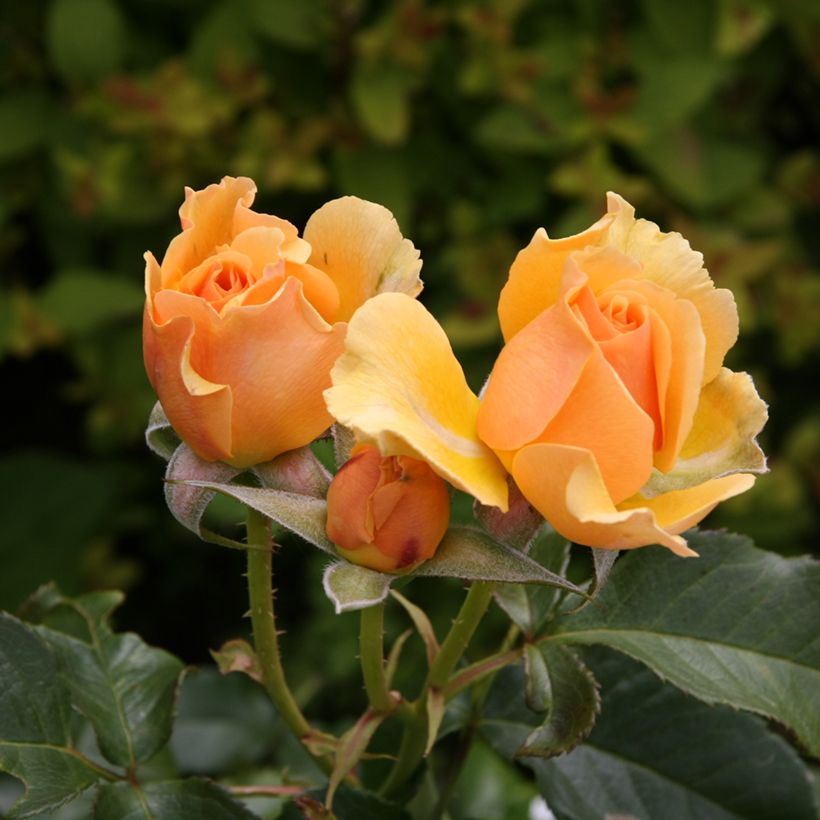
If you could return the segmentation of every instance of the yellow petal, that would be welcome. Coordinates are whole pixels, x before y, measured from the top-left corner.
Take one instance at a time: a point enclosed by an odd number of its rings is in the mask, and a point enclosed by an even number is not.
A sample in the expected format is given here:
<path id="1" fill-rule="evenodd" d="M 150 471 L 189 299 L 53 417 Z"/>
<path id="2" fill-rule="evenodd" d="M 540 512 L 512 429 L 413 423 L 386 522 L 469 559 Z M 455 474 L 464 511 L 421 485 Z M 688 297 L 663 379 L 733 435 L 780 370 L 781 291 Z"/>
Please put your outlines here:
<path id="1" fill-rule="evenodd" d="M 402 294 L 382 294 L 370 300 L 357 311 L 349 324 L 344 353 L 337 362 L 332 373 L 333 387 L 324 393 L 331 414 L 344 425 L 353 428 L 360 437 L 376 443 L 384 455 L 407 455 L 426 460 L 440 476 L 489 505 L 507 508 L 506 473 L 495 455 L 477 438 L 476 427 L 479 401 L 469 388 L 444 332 L 433 317 L 415 300 Z"/>
<path id="2" fill-rule="evenodd" d="M 720 502 L 746 491 L 752 487 L 755 481 L 755 476 L 743 473 L 737 473 L 712 480 L 686 489 L 669 492 L 651 499 L 639 495 L 619 505 L 618 510 L 625 511 L 647 509 L 652 512 L 659 527 L 672 534 L 676 535 L 697 524 Z"/>
<path id="3" fill-rule="evenodd" d="M 603 218 L 581 233 L 566 238 L 550 239 L 543 227 L 537 230 L 528 246 L 519 252 L 511 267 L 508 280 L 501 292 L 498 307 L 499 320 L 505 341 L 509 340 L 539 314 L 557 301 L 560 291 L 561 278 L 566 260 L 571 253 L 591 245 L 599 245 L 614 217 L 606 214 Z"/>
<path id="4" fill-rule="evenodd" d="M 658 543 L 683 556 L 695 555 L 682 538 L 659 525 L 653 512 L 648 508 L 620 511 L 612 502 L 594 458 L 587 449 L 558 444 L 533 444 L 522 449 L 514 458 L 512 475 L 525 497 L 561 535 L 577 543 L 598 548 L 629 549 Z"/>
<path id="5" fill-rule="evenodd" d="M 303 235 L 312 247 L 310 263 L 329 275 L 339 289 L 340 301 L 339 320 L 346 321 L 361 304 L 376 294 L 384 292 L 398 292 L 415 296 L 423 289 L 419 274 L 422 265 L 419 252 L 409 240 L 403 238 L 398 225 L 391 212 L 382 206 L 356 197 L 346 196 L 329 202 L 320 208 L 310 217 Z"/>
<path id="6" fill-rule="evenodd" d="M 643 264 L 645 278 L 673 291 L 678 297 L 691 301 L 699 312 L 706 341 L 703 382 L 708 383 L 717 375 L 727 351 L 732 347 L 738 336 L 738 315 L 733 295 L 729 290 L 716 288 L 703 264 L 702 254 L 693 250 L 687 241 L 677 232 L 663 233 L 656 224 L 644 219 L 635 219 L 633 207 L 618 195 L 610 192 L 608 196 L 608 214 L 614 217 L 606 240 L 613 246 Z"/>
<path id="7" fill-rule="evenodd" d="M 766 471 L 766 458 L 755 439 L 768 418 L 767 407 L 758 395 L 751 378 L 747 373 L 738 373 L 722 368 L 717 377 L 703 388 L 692 427 L 673 469 L 665 475 L 656 471 L 642 493 L 647 496 L 654 496 L 674 490 L 679 490 L 717 478 L 736 473 L 762 473 Z"/>

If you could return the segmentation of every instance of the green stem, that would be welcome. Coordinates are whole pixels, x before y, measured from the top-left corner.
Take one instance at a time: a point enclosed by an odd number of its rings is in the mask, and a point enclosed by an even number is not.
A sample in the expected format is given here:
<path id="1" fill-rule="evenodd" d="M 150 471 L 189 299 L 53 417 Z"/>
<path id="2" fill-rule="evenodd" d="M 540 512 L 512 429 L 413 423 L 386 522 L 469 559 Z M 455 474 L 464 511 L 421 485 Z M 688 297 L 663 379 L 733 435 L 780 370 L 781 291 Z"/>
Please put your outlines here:
<path id="1" fill-rule="evenodd" d="M 247 511 L 247 535 L 248 545 L 256 549 L 247 549 L 247 559 L 250 612 L 255 648 L 260 664 L 264 685 L 279 714 L 294 735 L 302 742 L 312 734 L 312 729 L 300 709 L 288 686 L 281 661 L 273 602 L 272 571 L 273 544 L 270 519 L 249 507 Z M 332 764 L 325 758 L 314 756 L 321 768 L 328 774 L 332 769 Z"/>
<path id="2" fill-rule="evenodd" d="M 384 624 L 384 602 L 361 610 L 360 629 L 360 659 L 364 684 L 372 709 L 378 713 L 385 713 L 393 710 L 394 705 L 388 691 L 385 673 L 383 646 Z"/>
<path id="3" fill-rule="evenodd" d="M 474 581 L 446 638 L 429 671 L 426 688 L 443 688 L 470 641 L 492 598 L 494 584 L 490 582 Z"/>
<path id="4" fill-rule="evenodd" d="M 491 582 L 474 581 L 448 634 L 430 667 L 426 683 L 412 711 L 407 717 L 397 759 L 381 790 L 382 795 L 391 796 L 407 781 L 422 760 L 427 743 L 427 696 L 430 689 L 444 689 L 450 675 L 463 654 L 491 601 L 494 586 Z"/>

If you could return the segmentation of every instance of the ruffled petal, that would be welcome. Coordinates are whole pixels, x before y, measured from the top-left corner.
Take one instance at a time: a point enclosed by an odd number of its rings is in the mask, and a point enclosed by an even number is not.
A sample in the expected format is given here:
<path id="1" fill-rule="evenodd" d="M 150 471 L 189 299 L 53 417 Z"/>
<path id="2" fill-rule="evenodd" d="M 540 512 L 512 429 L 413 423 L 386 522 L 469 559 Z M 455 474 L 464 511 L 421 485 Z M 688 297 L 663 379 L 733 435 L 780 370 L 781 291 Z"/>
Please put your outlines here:
<path id="1" fill-rule="evenodd" d="M 519 252 L 510 269 L 508 280 L 501 292 L 498 307 L 499 320 L 504 339 L 508 342 L 533 319 L 558 300 L 564 266 L 570 254 L 591 245 L 598 245 L 604 237 L 614 217 L 607 215 L 584 231 L 576 235 L 559 239 L 550 239 L 543 227 L 537 230 L 528 246 Z"/>
<path id="2" fill-rule="evenodd" d="M 146 372 L 169 420 L 177 432 L 200 457 L 209 461 L 226 460 L 231 457 L 231 422 L 232 392 L 229 386 L 209 381 L 194 368 L 191 362 L 191 351 L 195 328 L 194 319 L 184 315 L 178 316 L 159 326 L 151 318 L 149 306 L 146 306 L 143 325 L 143 349 Z"/>
<path id="3" fill-rule="evenodd" d="M 733 295 L 729 290 L 716 288 L 703 264 L 702 254 L 693 250 L 687 241 L 677 232 L 665 233 L 654 223 L 643 219 L 635 219 L 633 207 L 618 195 L 610 192 L 608 196 L 608 214 L 614 217 L 607 238 L 612 245 L 641 263 L 646 278 L 674 292 L 679 298 L 691 301 L 698 311 L 706 341 L 704 361 L 703 385 L 716 377 L 726 353 L 737 340 L 739 325 L 738 314 Z"/>
<path id="4" fill-rule="evenodd" d="M 690 433 L 672 470 L 665 474 L 656 471 L 641 494 L 652 497 L 675 490 L 681 490 L 717 478 L 737 473 L 763 473 L 767 469 L 765 456 L 755 439 L 768 419 L 767 405 L 759 397 L 750 376 L 746 373 L 738 373 L 722 368 L 717 377 L 703 389 Z"/>
<path id="5" fill-rule="evenodd" d="M 559 444 L 533 444 L 522 449 L 514 458 L 512 471 L 513 477 L 526 498 L 562 536 L 577 543 L 598 548 L 629 549 L 657 543 L 667 547 L 680 556 L 695 556 L 682 538 L 660 527 L 652 510 L 645 507 L 621 511 L 613 504 L 594 458 L 588 450 Z"/>
<path id="6" fill-rule="evenodd" d="M 507 343 L 499 355 L 484 393 L 478 417 L 478 432 L 480 439 L 495 450 L 514 450 L 536 439 L 561 408 L 576 385 L 586 364 L 595 350 L 595 344 L 563 300 L 545 310 Z"/>
<path id="7" fill-rule="evenodd" d="M 331 414 L 344 425 L 353 428 L 359 436 L 377 444 L 383 455 L 407 455 L 426 460 L 438 474 L 486 504 L 507 509 L 506 473 L 492 451 L 478 439 L 476 428 L 479 401 L 469 388 L 444 332 L 433 317 L 416 300 L 401 294 L 382 294 L 370 300 L 357 311 L 349 325 L 344 352 L 332 370 L 333 387 L 324 394 Z"/>
<path id="8" fill-rule="evenodd" d="M 313 249 L 309 263 L 325 272 L 337 286 L 340 296 L 339 319 L 346 322 L 357 308 L 375 294 L 386 292 L 398 292 L 414 296 L 421 292 L 422 284 L 419 275 L 421 263 L 419 252 L 408 239 L 403 238 L 398 225 L 391 212 L 382 206 L 356 197 L 348 196 L 327 202 L 310 217 L 303 235 Z"/>
<path id="9" fill-rule="evenodd" d="M 239 207 L 249 207 L 253 202 L 257 188 L 254 182 L 246 177 L 224 177 L 220 183 L 210 185 L 200 191 L 185 188 L 185 200 L 179 211 L 183 232 L 172 240 L 162 263 L 166 286 L 178 272 L 188 271 L 214 252 L 219 246 L 230 243 L 233 236 L 233 224 L 235 211 Z"/>
<path id="10" fill-rule="evenodd" d="M 654 423 L 636 402 L 600 351 L 596 350 L 586 365 L 576 386 L 553 420 L 548 424 L 538 440 L 542 442 L 583 448 L 593 455 L 609 497 L 616 503 L 633 495 L 645 484 L 651 473 L 653 456 Z M 548 473 L 546 480 L 552 480 Z"/>

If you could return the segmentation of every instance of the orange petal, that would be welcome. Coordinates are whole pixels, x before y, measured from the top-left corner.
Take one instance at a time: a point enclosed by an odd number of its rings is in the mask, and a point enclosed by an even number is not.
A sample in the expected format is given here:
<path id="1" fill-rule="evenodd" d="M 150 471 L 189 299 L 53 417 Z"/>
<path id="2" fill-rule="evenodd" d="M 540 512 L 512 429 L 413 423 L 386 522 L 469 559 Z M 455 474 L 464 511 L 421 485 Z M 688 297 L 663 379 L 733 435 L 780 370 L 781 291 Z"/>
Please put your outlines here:
<path id="1" fill-rule="evenodd" d="M 577 543 L 598 548 L 629 549 L 657 543 L 667 547 L 680 556 L 695 556 L 680 536 L 669 532 L 659 525 L 653 512 L 645 507 L 621 511 L 612 502 L 594 458 L 588 450 L 557 444 L 533 444 L 522 449 L 513 461 L 513 477 L 526 498 L 562 536 Z"/>
<path id="2" fill-rule="evenodd" d="M 683 444 L 691 429 L 701 393 L 706 342 L 701 323 L 701 317 L 694 305 L 687 300 L 678 298 L 668 289 L 647 281 L 623 283 L 622 287 L 644 294 L 650 306 L 650 319 L 653 329 L 653 353 L 658 383 L 658 394 L 662 424 L 662 436 L 655 455 L 655 466 L 662 471 L 667 471 L 673 467 Z"/>
<path id="3" fill-rule="evenodd" d="M 217 315 L 204 300 L 178 291 L 161 291 L 154 297 L 154 312 L 157 322 L 175 322 L 179 316 L 196 328 L 190 340 L 188 359 L 193 370 L 210 383 L 230 386 L 233 401 L 228 416 L 230 423 L 229 446 L 222 442 L 224 450 L 219 457 L 237 467 L 243 467 L 266 461 L 283 452 L 309 443 L 332 423 L 322 396 L 323 390 L 330 386 L 330 369 L 343 348 L 345 325 L 328 326 L 304 298 L 301 282 L 290 277 L 273 299 L 262 305 L 229 307 L 222 316 Z M 155 386 L 164 407 L 166 400 Z M 188 440 L 185 431 L 180 429 L 181 436 Z M 172 425 L 178 425 L 168 412 Z"/>
<path id="4" fill-rule="evenodd" d="M 494 450 L 514 450 L 536 439 L 559 410 L 575 387 L 587 362 L 595 349 L 595 344 L 566 304 L 562 301 L 543 312 L 505 345 L 495 364 L 483 396 L 478 416 L 477 428 L 479 437 Z"/>
<path id="5" fill-rule="evenodd" d="M 590 358 L 575 387 L 557 414 L 537 439 L 541 442 L 579 447 L 592 453 L 610 497 L 616 503 L 633 495 L 645 484 L 652 471 L 654 427 L 652 420 L 637 404 L 613 369 L 598 350 Z"/>
<path id="6" fill-rule="evenodd" d="M 234 212 L 232 230 L 234 236 L 238 236 L 243 232 L 249 229 L 260 227 L 280 230 L 283 235 L 282 251 L 284 256 L 294 262 L 307 262 L 311 251 L 309 243 L 299 237 L 297 228 L 289 221 L 273 215 L 257 213 L 239 202 Z"/>
<path id="7" fill-rule="evenodd" d="M 185 188 L 185 201 L 179 210 L 183 233 L 175 238 L 170 244 L 162 263 L 163 273 L 172 276 L 190 270 L 222 245 L 229 244 L 233 236 L 234 215 L 238 206 L 250 207 L 256 192 L 256 185 L 251 179 L 243 177 L 238 178 L 224 177 L 219 184 L 213 184 L 200 191 Z"/>
<path id="8" fill-rule="evenodd" d="M 246 466 L 268 460 L 282 452 L 307 444 L 329 427 L 332 422 L 321 393 L 330 386 L 330 370 L 342 351 L 346 326 L 340 323 L 331 327 L 323 321 L 304 297 L 301 282 L 289 277 L 278 295 L 267 304 L 230 308 L 218 324 L 203 353 L 209 358 L 207 375 L 215 381 L 229 383 L 233 386 L 233 454 L 230 464 Z"/>
<path id="9" fill-rule="evenodd" d="M 644 219 L 635 219 L 633 207 L 619 196 L 611 192 L 607 195 L 608 213 L 613 219 L 608 236 L 608 242 L 643 265 L 645 278 L 674 292 L 677 297 L 690 301 L 698 311 L 705 338 L 704 369 L 702 379 L 703 384 L 710 382 L 717 375 L 727 351 L 732 347 L 738 336 L 738 315 L 733 295 L 729 290 L 716 288 L 703 264 L 702 254 L 693 250 L 687 241 L 677 232 L 663 233 L 656 224 Z"/>
<path id="10" fill-rule="evenodd" d="M 145 367 L 149 379 L 172 426 L 197 455 L 208 461 L 225 460 L 231 456 L 231 415 L 232 399 L 230 386 L 207 381 L 191 365 L 191 350 L 195 329 L 194 319 L 181 315 L 161 325 L 154 324 L 147 306 L 143 324 L 143 347 Z"/>
<path id="11" fill-rule="evenodd" d="M 597 245 L 604 239 L 613 217 L 607 214 L 584 231 L 576 235 L 560 239 L 550 239 L 543 228 L 538 229 L 527 247 L 520 251 L 511 267 L 508 280 L 501 292 L 498 307 L 499 320 L 504 338 L 507 342 L 544 310 L 557 302 L 560 291 L 561 278 L 565 263 L 570 253 L 591 245 Z"/>

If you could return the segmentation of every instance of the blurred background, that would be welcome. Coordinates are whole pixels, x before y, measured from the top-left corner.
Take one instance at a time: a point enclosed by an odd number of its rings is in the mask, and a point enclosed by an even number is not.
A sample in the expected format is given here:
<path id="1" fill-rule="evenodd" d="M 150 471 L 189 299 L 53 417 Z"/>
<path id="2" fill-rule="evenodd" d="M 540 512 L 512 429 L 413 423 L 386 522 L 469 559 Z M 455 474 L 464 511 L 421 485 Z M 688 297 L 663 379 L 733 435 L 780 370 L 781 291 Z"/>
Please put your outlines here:
<path id="1" fill-rule="evenodd" d="M 680 230 L 703 255 L 716 283 L 735 292 L 743 332 L 727 364 L 752 373 L 772 412 L 763 440 L 773 468 L 753 491 L 723 506 L 707 523 L 748 533 L 761 546 L 787 555 L 817 550 L 820 437 L 818 358 L 820 336 L 820 7 L 815 0 L 624 0 L 497 0 L 493 2 L 336 0 L 3 0 L 0 18 L 0 381 L 3 400 L 0 471 L 0 607 L 13 610 L 39 584 L 54 577 L 68 593 L 117 585 L 129 593 L 118 623 L 196 663 L 208 659 L 207 650 L 247 630 L 242 555 L 199 542 L 173 521 L 162 500 L 163 463 L 145 449 L 142 434 L 154 398 L 143 372 L 140 335 L 144 250 L 161 255 L 175 232 L 185 184 L 199 189 L 227 174 L 252 176 L 260 186 L 256 209 L 285 217 L 301 228 L 314 209 L 330 198 L 350 192 L 386 204 L 423 255 L 426 304 L 444 324 L 474 387 L 480 386 L 500 345 L 494 306 L 511 261 L 540 225 L 556 237 L 580 230 L 603 214 L 607 189 L 618 191 L 666 230 Z M 335 617 L 318 584 L 323 559 L 295 541 L 286 543 L 279 558 L 279 597 L 291 676 L 309 690 L 326 674 L 341 687 L 355 679 L 355 616 Z M 462 598 L 455 583 L 450 597 L 417 583 L 435 618 L 448 618 Z M 228 528 L 240 519 L 227 505 L 217 512 Z M 323 646 L 323 666 L 316 670 L 316 646 Z M 361 706 L 360 684 L 348 696 Z"/>

